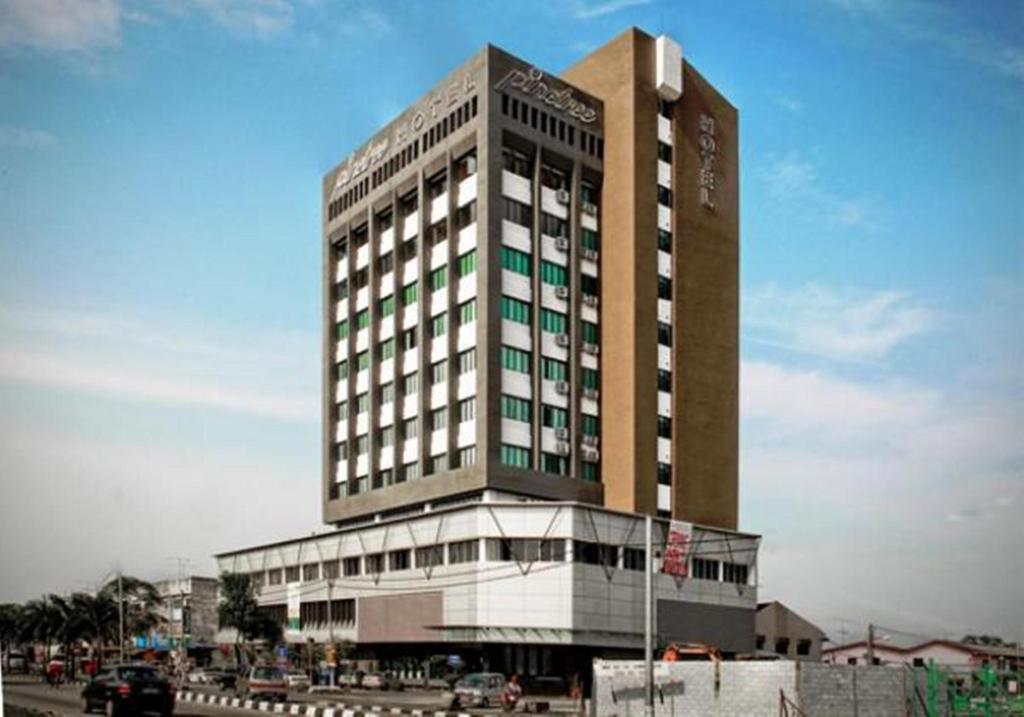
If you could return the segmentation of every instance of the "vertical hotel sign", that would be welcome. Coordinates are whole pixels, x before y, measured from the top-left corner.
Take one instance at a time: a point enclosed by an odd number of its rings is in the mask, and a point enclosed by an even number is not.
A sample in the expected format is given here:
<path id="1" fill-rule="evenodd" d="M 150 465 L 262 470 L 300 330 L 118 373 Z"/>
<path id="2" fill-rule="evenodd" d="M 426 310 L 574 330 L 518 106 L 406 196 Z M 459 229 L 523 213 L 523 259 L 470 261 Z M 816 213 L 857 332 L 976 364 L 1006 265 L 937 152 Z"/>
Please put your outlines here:
<path id="1" fill-rule="evenodd" d="M 289 583 L 287 586 L 287 628 L 289 632 L 297 632 L 300 630 L 301 622 L 300 618 L 301 614 L 301 585 L 298 583 Z"/>
<path id="2" fill-rule="evenodd" d="M 678 521 L 671 521 L 667 535 L 665 549 L 663 554 L 661 572 L 678 577 L 688 577 L 688 562 L 693 536 L 693 523 Z"/>
<path id="3" fill-rule="evenodd" d="M 714 118 L 702 112 L 699 117 L 699 127 L 698 146 L 700 155 L 699 184 L 700 202 L 705 208 L 715 211 L 715 192 L 716 186 L 715 165 L 717 158 L 716 124 Z"/>

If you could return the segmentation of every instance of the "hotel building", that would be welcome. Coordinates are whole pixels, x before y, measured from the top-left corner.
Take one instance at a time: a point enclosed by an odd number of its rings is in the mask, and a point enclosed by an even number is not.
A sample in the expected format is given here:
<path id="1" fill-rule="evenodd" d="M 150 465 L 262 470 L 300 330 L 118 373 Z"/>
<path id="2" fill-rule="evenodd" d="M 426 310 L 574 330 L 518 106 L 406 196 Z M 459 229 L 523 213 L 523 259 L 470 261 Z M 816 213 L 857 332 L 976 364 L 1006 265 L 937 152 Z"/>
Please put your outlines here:
<path id="1" fill-rule="evenodd" d="M 493 668 L 538 673 L 581 667 L 591 656 L 635 652 L 642 644 L 643 514 L 655 515 L 661 541 L 669 518 L 694 524 L 689 578 L 657 577 L 660 638 L 712 642 L 726 652 L 752 652 L 758 537 L 737 532 L 738 234 L 737 118 L 735 109 L 685 62 L 676 42 L 631 28 L 557 78 L 493 46 L 479 52 L 323 177 L 323 400 L 322 501 L 326 534 L 218 555 L 220 569 L 253 574 L 262 604 L 286 621 L 293 639 L 352 640 L 363 653 L 384 659 L 464 652 Z"/>

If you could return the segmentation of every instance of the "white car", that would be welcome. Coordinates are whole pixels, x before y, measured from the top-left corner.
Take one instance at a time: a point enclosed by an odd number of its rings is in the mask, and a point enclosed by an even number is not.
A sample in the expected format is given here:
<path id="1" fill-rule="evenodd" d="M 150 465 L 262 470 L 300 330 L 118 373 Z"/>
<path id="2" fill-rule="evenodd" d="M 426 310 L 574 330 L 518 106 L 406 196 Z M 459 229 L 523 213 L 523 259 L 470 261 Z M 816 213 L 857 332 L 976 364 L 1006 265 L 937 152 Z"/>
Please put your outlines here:
<path id="1" fill-rule="evenodd" d="M 452 707 L 480 707 L 499 706 L 506 683 L 504 675 L 497 673 L 471 673 L 456 682 L 454 686 L 452 702 Z"/>
<path id="2" fill-rule="evenodd" d="M 209 680 L 205 670 L 203 669 L 197 669 L 190 672 L 186 675 L 186 681 L 191 684 L 207 684 Z"/>
<path id="3" fill-rule="evenodd" d="M 305 673 L 297 671 L 290 671 L 285 676 L 286 685 L 291 689 L 300 690 L 308 690 L 310 687 L 310 681 L 308 677 Z"/>

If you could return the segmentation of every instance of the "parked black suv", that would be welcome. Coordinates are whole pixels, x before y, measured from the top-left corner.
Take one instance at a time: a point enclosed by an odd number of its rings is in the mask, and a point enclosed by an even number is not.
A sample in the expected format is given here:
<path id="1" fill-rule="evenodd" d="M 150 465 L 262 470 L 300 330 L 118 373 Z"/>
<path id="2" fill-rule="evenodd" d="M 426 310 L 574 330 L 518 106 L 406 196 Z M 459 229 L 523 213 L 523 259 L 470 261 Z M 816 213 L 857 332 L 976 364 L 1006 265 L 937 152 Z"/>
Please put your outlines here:
<path id="1" fill-rule="evenodd" d="M 88 713 L 100 708 L 110 717 L 154 713 L 167 717 L 174 712 L 175 693 L 169 681 L 161 676 L 154 667 L 144 664 L 104 666 L 82 690 L 82 711 Z"/>

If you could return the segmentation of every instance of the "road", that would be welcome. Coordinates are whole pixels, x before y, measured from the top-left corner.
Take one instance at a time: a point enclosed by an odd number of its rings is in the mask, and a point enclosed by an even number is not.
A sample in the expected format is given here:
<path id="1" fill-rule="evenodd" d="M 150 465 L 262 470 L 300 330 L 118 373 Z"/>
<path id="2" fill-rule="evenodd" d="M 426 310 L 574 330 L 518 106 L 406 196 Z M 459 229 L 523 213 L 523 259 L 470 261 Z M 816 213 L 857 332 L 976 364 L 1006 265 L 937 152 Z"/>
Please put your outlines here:
<path id="1" fill-rule="evenodd" d="M 80 717 L 82 713 L 80 702 L 81 686 L 66 685 L 55 688 L 37 682 L 15 681 L 5 678 L 3 685 L 3 699 L 5 705 L 14 705 L 58 715 Z M 253 711 L 247 710 L 197 704 L 188 702 L 181 702 L 175 707 L 175 717 L 187 717 L 197 715 L 217 715 L 223 717 L 227 714 L 245 715 L 252 717 Z"/>

